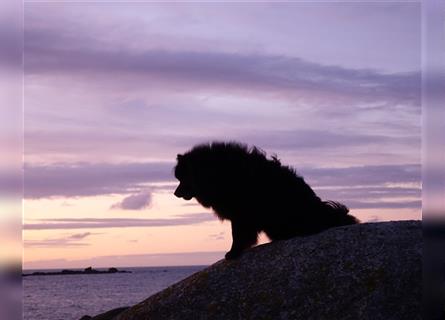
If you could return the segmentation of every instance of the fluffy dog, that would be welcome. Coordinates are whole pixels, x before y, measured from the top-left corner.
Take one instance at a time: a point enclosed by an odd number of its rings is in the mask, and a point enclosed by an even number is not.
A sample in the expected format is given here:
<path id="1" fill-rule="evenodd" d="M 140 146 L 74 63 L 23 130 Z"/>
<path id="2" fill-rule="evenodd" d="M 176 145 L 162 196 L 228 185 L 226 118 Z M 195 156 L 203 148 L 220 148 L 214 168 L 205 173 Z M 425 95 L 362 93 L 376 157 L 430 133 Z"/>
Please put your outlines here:
<path id="1" fill-rule="evenodd" d="M 189 200 L 195 197 L 200 204 L 207 208 L 211 208 L 221 220 L 227 219 L 231 221 L 233 243 L 230 251 L 225 254 L 226 259 L 234 259 L 240 256 L 244 250 L 257 243 L 258 232 L 264 231 L 271 240 L 281 240 L 318 233 L 331 227 L 354 224 L 359 222 L 356 218 L 348 214 L 348 208 L 342 204 L 331 201 L 322 201 L 305 181 L 291 167 L 282 165 L 276 157 L 268 159 L 263 151 L 256 147 L 248 148 L 245 144 L 235 143 L 215 142 L 196 146 L 184 154 L 177 156 L 177 164 L 174 170 L 175 176 L 180 183 L 175 192 L 175 196 Z"/>

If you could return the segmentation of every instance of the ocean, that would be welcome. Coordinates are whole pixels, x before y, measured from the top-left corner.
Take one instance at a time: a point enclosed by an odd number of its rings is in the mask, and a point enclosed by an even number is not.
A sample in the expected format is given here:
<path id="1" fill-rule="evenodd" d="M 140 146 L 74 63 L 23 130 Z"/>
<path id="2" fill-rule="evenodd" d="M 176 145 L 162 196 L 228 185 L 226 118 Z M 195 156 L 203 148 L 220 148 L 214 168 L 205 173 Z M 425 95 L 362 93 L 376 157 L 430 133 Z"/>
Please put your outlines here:
<path id="1" fill-rule="evenodd" d="M 139 302 L 198 271 L 203 269 L 207 266 L 186 266 L 182 267 L 154 267 L 120 268 L 118 269 L 132 271 L 132 273 L 120 273 L 108 274 L 35 276 L 23 277 L 23 315 L 25 320 L 77 320 L 86 315 L 92 316 L 119 307 L 134 305 Z M 31 273 L 35 271 L 51 271 L 49 270 L 27 270 L 23 273 Z"/>

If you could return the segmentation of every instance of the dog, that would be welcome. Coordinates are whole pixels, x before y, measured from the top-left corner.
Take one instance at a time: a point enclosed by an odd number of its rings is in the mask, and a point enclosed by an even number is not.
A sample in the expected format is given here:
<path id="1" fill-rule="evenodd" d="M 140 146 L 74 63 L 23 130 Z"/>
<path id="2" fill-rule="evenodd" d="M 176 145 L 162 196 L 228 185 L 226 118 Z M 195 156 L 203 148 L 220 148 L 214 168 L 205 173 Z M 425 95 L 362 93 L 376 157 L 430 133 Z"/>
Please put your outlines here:
<path id="1" fill-rule="evenodd" d="M 179 184 L 174 193 L 175 196 L 187 200 L 194 198 L 203 206 L 212 209 L 221 220 L 230 220 L 231 224 L 233 242 L 230 250 L 226 253 L 225 258 L 229 260 L 238 258 L 247 249 L 257 243 L 258 234 L 262 231 L 272 240 L 284 240 L 299 236 L 312 235 L 333 227 L 359 223 L 358 219 L 348 213 L 349 209 L 343 204 L 332 201 L 322 201 L 305 181 L 293 168 L 281 164 L 280 160 L 275 156 L 268 159 L 265 152 L 255 146 L 250 148 L 245 144 L 234 142 L 213 142 L 206 144 L 200 144 L 183 154 L 177 154 L 177 164 L 174 169 L 175 177 L 179 180 Z"/>

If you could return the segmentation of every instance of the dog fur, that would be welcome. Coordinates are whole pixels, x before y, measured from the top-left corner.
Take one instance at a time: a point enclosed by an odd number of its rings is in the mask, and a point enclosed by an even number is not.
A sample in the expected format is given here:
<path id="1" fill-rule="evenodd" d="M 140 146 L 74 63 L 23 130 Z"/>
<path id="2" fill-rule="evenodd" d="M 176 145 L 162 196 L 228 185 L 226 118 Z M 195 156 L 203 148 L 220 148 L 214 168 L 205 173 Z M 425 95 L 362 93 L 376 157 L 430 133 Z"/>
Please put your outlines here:
<path id="1" fill-rule="evenodd" d="M 213 210 L 220 219 L 227 219 L 231 221 L 233 242 L 230 251 L 226 253 L 226 259 L 234 259 L 240 256 L 244 250 L 257 243 L 258 232 L 264 231 L 271 240 L 283 240 L 298 236 L 305 236 L 317 233 L 332 227 L 359 223 L 356 218 L 348 214 L 349 209 L 342 204 L 332 201 L 322 201 L 304 180 L 293 168 L 284 165 L 275 157 L 268 159 L 263 151 L 256 147 L 249 148 L 243 144 L 232 142 L 213 142 L 213 143 L 197 145 L 187 152 L 177 156 L 177 164 L 174 171 L 176 177 L 180 183 L 174 194 L 178 197 L 188 200 L 195 198 L 202 205 Z"/>

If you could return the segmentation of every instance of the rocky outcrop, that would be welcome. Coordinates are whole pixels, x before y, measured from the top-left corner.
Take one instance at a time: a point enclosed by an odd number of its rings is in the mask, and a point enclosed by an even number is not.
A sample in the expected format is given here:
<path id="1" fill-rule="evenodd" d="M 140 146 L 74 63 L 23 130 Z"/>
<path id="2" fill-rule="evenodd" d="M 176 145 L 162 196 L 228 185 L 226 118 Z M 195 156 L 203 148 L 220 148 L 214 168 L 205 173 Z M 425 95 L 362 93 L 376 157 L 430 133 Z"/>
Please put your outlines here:
<path id="1" fill-rule="evenodd" d="M 121 307 L 119 308 L 113 309 L 101 314 L 94 317 L 94 318 L 90 316 L 84 316 L 78 320 L 93 320 L 91 319 L 98 320 L 110 320 L 112 319 L 119 314 L 128 309 L 128 307 Z"/>
<path id="2" fill-rule="evenodd" d="M 39 272 L 39 271 L 28 274 L 22 274 L 22 277 L 33 276 L 41 276 L 62 275 L 76 275 L 83 274 L 81 275 L 88 274 L 86 275 L 93 274 L 100 274 L 121 273 L 131 273 L 131 271 L 122 270 L 118 270 L 118 269 L 113 267 L 108 269 L 107 271 L 93 269 L 92 267 L 88 267 L 83 270 L 84 271 L 76 270 L 71 270 L 65 269 L 59 272 Z"/>
<path id="3" fill-rule="evenodd" d="M 317 235 L 260 245 L 248 251 L 237 261 L 221 261 L 156 294 L 111 318 L 115 320 L 172 319 L 304 319 L 342 319 L 346 320 L 367 319 L 421 319 L 420 310 L 421 296 L 422 230 L 419 220 L 361 224 L 331 229 Z"/>

